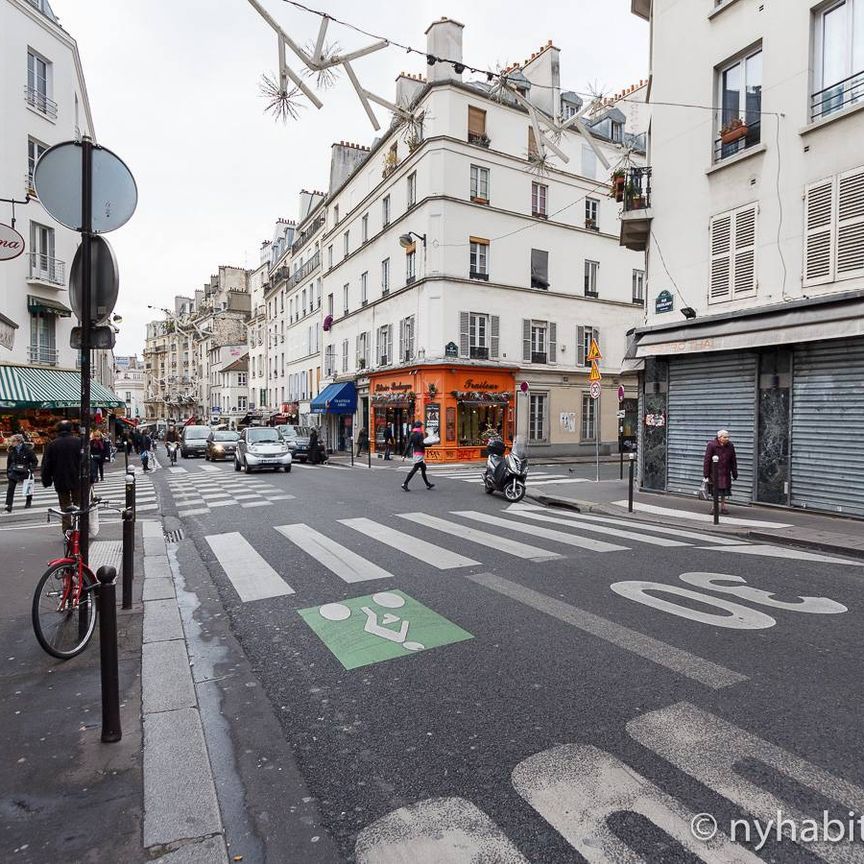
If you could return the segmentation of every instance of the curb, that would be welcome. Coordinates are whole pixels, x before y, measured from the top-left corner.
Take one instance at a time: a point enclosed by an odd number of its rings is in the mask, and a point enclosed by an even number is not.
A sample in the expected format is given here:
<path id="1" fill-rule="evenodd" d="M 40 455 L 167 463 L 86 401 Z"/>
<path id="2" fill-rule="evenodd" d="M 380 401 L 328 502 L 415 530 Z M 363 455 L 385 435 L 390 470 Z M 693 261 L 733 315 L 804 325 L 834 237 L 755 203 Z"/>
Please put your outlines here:
<path id="1" fill-rule="evenodd" d="M 796 537 L 790 537 L 783 535 L 778 535 L 757 531 L 750 531 L 747 535 L 749 539 L 789 546 L 795 548 L 805 549 L 856 558 L 864 560 L 864 550 L 816 540 L 807 540 Z"/>
<path id="2" fill-rule="evenodd" d="M 175 578 L 161 522 L 141 519 L 143 528 L 144 564 L 144 609 L 142 663 L 143 765 L 144 804 L 143 845 L 150 853 L 163 856 L 160 861 L 187 864 L 211 864 L 228 859 L 224 830 L 181 618 L 176 596 Z"/>

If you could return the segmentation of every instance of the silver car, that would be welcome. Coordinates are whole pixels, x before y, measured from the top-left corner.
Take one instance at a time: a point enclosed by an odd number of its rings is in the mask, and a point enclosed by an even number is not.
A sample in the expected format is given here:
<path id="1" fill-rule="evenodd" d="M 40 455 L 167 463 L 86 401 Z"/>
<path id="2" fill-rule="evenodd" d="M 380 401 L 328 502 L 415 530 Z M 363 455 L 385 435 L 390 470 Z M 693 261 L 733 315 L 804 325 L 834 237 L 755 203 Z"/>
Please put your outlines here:
<path id="1" fill-rule="evenodd" d="M 276 471 L 281 467 L 287 472 L 291 472 L 292 454 L 286 442 L 275 428 L 269 427 L 249 427 L 241 433 L 238 441 L 234 458 L 234 470 L 249 473 L 254 469 L 270 469 Z"/>

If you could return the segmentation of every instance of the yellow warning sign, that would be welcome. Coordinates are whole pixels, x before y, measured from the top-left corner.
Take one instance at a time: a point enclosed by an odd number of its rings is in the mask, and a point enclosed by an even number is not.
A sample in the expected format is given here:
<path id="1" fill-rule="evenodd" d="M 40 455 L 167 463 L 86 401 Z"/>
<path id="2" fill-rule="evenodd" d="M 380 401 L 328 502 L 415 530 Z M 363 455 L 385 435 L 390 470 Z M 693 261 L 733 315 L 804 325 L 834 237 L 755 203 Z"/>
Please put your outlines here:
<path id="1" fill-rule="evenodd" d="M 598 361 L 592 361 L 591 366 L 591 370 L 589 374 L 589 381 L 593 382 L 596 381 L 600 381 L 602 378 L 597 362 Z"/>
<path id="2" fill-rule="evenodd" d="M 589 362 L 598 361 L 603 358 L 598 345 L 596 339 L 592 338 L 591 341 L 588 354 L 586 358 Z"/>

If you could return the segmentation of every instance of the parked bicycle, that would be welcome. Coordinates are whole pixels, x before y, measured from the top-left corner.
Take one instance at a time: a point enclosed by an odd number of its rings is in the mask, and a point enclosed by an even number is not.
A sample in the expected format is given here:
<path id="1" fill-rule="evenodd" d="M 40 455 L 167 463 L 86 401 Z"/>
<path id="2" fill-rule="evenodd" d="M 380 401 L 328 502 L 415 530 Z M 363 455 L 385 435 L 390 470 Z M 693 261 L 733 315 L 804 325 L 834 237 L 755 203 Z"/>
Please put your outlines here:
<path id="1" fill-rule="evenodd" d="M 87 645 L 94 631 L 96 622 L 98 581 L 92 569 L 84 563 L 80 548 L 80 516 L 98 509 L 118 509 L 96 499 L 87 509 L 73 507 L 66 510 L 48 508 L 48 522 L 52 516 L 72 518 L 72 528 L 66 531 L 66 552 L 64 557 L 52 560 L 36 586 L 32 606 L 32 624 L 38 642 L 47 653 L 59 659 L 69 659 L 81 653 Z"/>

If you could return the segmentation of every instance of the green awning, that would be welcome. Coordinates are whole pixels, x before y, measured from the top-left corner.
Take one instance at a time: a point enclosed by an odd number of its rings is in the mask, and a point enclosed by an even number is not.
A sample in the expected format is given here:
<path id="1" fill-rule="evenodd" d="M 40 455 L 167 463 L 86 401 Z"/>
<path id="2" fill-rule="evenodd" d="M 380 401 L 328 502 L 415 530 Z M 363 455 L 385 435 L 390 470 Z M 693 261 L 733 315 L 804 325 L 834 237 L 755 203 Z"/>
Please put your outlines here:
<path id="1" fill-rule="evenodd" d="M 27 296 L 28 310 L 31 314 L 36 314 L 40 313 L 54 315 L 60 317 L 71 317 L 73 311 L 58 301 L 51 299 L 29 295 Z"/>
<path id="2" fill-rule="evenodd" d="M 74 371 L 4 365 L 0 365 L 0 408 L 38 408 L 45 409 L 80 408 L 80 374 Z M 119 407 L 126 404 L 112 392 L 97 382 L 91 380 L 91 406 L 105 408 Z"/>

